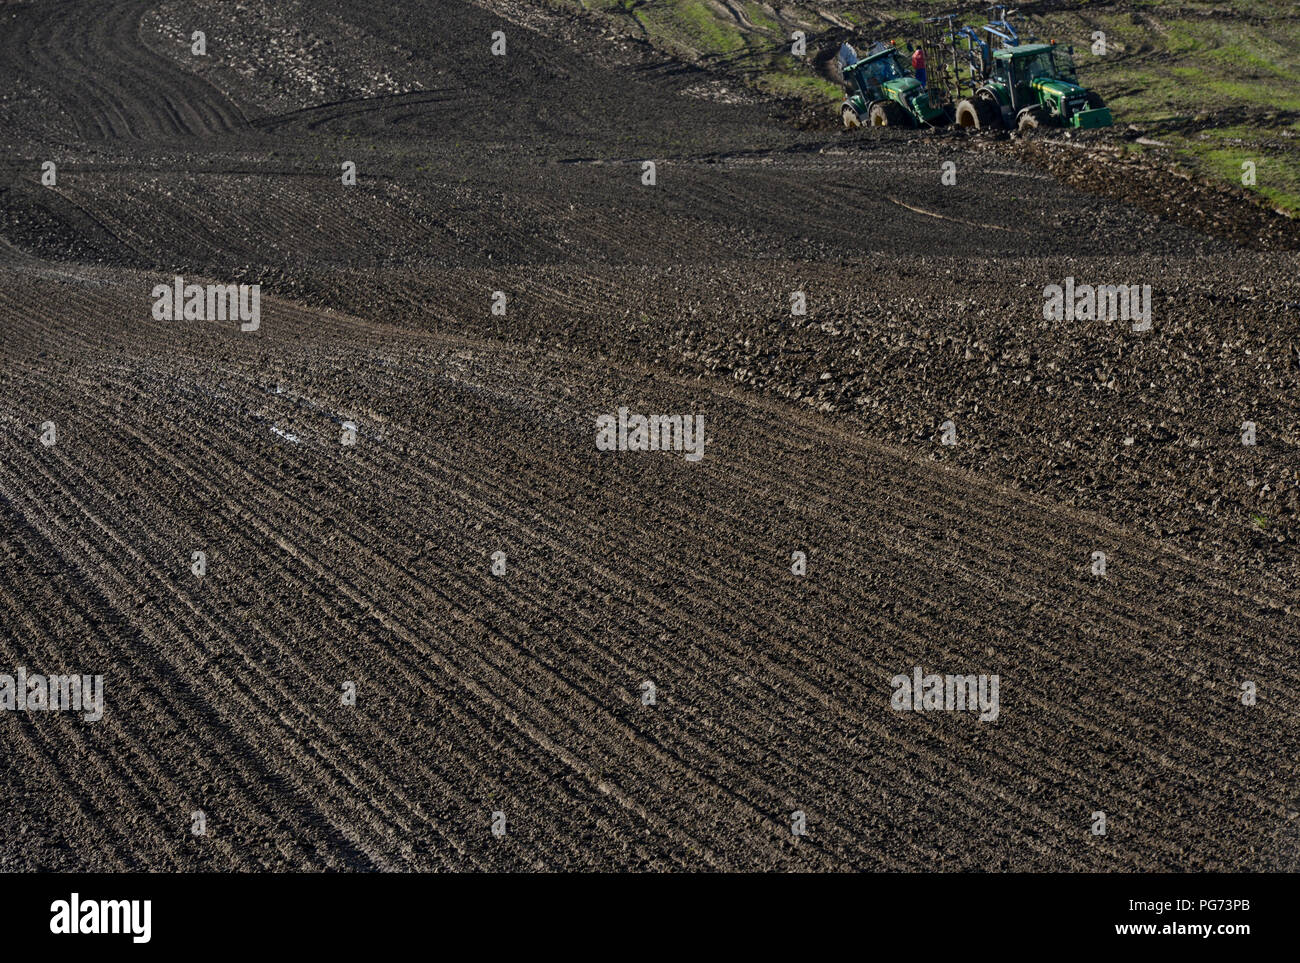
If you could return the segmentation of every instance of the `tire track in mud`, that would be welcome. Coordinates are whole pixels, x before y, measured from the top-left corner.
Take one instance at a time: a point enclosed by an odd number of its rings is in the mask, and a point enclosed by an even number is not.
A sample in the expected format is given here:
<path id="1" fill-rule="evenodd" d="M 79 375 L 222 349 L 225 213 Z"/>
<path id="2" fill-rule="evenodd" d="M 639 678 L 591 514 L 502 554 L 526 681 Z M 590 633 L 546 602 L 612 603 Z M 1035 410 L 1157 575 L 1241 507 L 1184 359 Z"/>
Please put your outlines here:
<path id="1" fill-rule="evenodd" d="M 89 140 L 109 138 L 147 139 L 214 135 L 246 127 L 241 111 L 215 88 L 148 49 L 139 35 L 139 21 L 152 0 L 102 0 L 93 4 L 66 0 L 11 7 L 11 24 L 0 39 L 0 59 L 15 64 L 32 63 L 25 71 L 34 87 L 49 90 L 73 120 L 80 136 Z"/>
<path id="2" fill-rule="evenodd" d="M 471 109 L 485 110 L 491 107 L 491 97 L 469 91 L 469 100 L 464 89 L 445 88 L 351 99 L 322 104 L 257 119 L 251 123 L 254 128 L 270 132 L 282 132 L 300 129 L 313 132 L 330 130 L 341 121 L 354 121 L 379 115 L 380 119 L 400 126 L 413 119 L 434 120 L 442 113 L 452 117 Z M 391 118 L 385 115 L 408 110 Z"/>

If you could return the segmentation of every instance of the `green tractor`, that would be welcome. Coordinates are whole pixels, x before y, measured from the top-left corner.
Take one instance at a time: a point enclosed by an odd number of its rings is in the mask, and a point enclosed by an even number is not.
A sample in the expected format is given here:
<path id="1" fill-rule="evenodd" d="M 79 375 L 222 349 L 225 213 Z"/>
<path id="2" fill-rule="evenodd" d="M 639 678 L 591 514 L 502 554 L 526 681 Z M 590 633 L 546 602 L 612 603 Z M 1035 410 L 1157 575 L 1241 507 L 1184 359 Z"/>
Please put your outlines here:
<path id="1" fill-rule="evenodd" d="M 957 102 L 955 117 L 957 125 L 973 128 L 1005 128 L 1023 131 L 1044 127 L 1087 129 L 1112 126 L 1112 114 L 1097 93 L 1080 85 L 1070 49 L 1051 44 L 1033 43 L 999 48 L 988 52 L 985 58 L 988 66 L 976 83 L 972 95 Z"/>
<path id="2" fill-rule="evenodd" d="M 928 124 L 937 126 L 948 121 L 946 112 L 932 103 L 929 91 L 913 77 L 909 76 L 901 63 L 901 56 L 893 44 L 877 43 L 861 60 L 851 45 L 844 43 L 838 55 L 846 93 L 841 109 L 842 122 L 847 129 L 864 125 L 915 127 Z"/>

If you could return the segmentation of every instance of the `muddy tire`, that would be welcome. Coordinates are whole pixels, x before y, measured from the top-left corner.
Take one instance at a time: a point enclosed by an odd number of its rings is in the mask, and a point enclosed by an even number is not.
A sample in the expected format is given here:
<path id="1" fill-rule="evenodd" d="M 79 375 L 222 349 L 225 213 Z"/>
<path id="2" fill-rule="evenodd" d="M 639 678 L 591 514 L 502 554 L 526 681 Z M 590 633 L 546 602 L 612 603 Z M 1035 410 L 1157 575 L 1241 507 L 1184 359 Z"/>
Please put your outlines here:
<path id="1" fill-rule="evenodd" d="M 841 116 L 843 124 L 846 129 L 853 129 L 861 126 L 861 120 L 857 112 L 851 105 L 846 104 L 842 107 Z"/>
<path id="2" fill-rule="evenodd" d="M 1041 107 L 1031 107 L 1021 112 L 1017 121 L 1017 129 L 1021 132 L 1034 131 L 1046 125 L 1047 121 L 1047 115 Z"/>
<path id="3" fill-rule="evenodd" d="M 872 105 L 870 113 L 870 125 L 874 127 L 890 126 L 901 127 L 911 126 L 906 111 L 897 104 L 890 101 L 882 101 Z"/>
<path id="4" fill-rule="evenodd" d="M 1104 99 L 1098 93 L 1090 90 L 1087 94 L 1087 103 L 1088 109 L 1100 109 L 1106 106 Z"/>
<path id="5" fill-rule="evenodd" d="M 996 129 L 1001 127 L 1001 117 L 997 107 L 986 99 L 977 97 L 970 99 L 964 99 L 958 103 L 955 117 L 956 123 L 960 126 L 975 129 Z"/>

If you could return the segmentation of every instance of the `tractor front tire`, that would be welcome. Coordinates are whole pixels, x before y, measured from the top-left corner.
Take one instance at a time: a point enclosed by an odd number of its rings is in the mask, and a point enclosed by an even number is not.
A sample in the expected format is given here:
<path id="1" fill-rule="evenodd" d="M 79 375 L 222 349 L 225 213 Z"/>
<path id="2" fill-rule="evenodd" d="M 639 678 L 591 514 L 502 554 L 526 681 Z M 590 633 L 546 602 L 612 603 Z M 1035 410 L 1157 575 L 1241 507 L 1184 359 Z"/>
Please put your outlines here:
<path id="1" fill-rule="evenodd" d="M 985 98 L 977 97 L 972 99 L 964 99 L 958 103 L 955 116 L 957 124 L 962 127 L 984 130 L 989 129 L 995 129 L 1001 126 L 1001 116 L 997 107 Z"/>
<path id="2" fill-rule="evenodd" d="M 1087 103 L 1088 109 L 1100 109 L 1106 106 L 1105 102 L 1101 96 L 1094 91 L 1089 90 L 1087 94 Z"/>
<path id="3" fill-rule="evenodd" d="M 1035 106 L 1026 109 L 1020 113 L 1017 123 L 1017 130 L 1022 133 L 1036 130 L 1046 125 L 1047 115 L 1041 107 Z"/>
<path id="4" fill-rule="evenodd" d="M 882 101 L 873 104 L 870 113 L 870 123 L 872 127 L 886 127 L 890 126 L 899 127 L 911 126 L 906 111 L 899 105 L 891 101 Z"/>
<path id="5" fill-rule="evenodd" d="M 843 124 L 846 129 L 853 129 L 861 126 L 861 120 L 855 108 L 850 105 L 846 104 L 842 108 L 841 114 Z"/>

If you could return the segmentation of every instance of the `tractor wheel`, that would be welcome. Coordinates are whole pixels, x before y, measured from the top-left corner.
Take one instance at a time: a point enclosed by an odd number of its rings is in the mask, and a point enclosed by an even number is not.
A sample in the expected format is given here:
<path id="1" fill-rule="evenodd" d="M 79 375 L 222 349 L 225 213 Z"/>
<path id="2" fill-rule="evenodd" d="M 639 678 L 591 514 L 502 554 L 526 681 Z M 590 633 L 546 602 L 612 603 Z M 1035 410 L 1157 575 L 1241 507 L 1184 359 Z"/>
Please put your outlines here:
<path id="1" fill-rule="evenodd" d="M 955 118 L 959 126 L 976 129 L 994 129 L 1001 126 L 1001 117 L 997 107 L 984 98 L 977 97 L 973 99 L 964 99 L 958 103 Z"/>
<path id="2" fill-rule="evenodd" d="M 1087 94 L 1087 101 L 1088 109 L 1098 109 L 1106 107 L 1105 102 L 1101 96 L 1094 91 L 1089 90 Z"/>
<path id="3" fill-rule="evenodd" d="M 846 103 L 842 108 L 841 114 L 843 124 L 846 129 L 851 129 L 861 127 L 861 121 L 855 108 Z"/>
<path id="4" fill-rule="evenodd" d="M 1023 132 L 1035 130 L 1045 125 L 1047 119 L 1046 114 L 1040 106 L 1023 109 L 1018 118 L 1017 127 L 1018 131 Z"/>
<path id="5" fill-rule="evenodd" d="M 870 113 L 870 123 L 872 127 L 891 126 L 910 126 L 908 115 L 902 107 L 891 101 L 882 101 L 873 104 Z"/>

